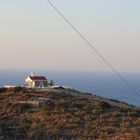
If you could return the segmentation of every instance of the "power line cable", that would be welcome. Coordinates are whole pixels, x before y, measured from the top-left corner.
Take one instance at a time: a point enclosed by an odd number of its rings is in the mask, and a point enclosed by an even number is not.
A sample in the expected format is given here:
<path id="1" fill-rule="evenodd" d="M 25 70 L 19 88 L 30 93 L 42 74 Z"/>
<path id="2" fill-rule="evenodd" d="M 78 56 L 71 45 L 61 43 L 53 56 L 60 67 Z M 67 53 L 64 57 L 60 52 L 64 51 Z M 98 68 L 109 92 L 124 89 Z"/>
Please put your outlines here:
<path id="1" fill-rule="evenodd" d="M 119 77 L 122 82 L 123 80 L 123 82 L 133 93 L 134 94 L 138 96 L 140 99 L 140 95 L 130 83 L 124 78 L 123 77 L 112 65 L 108 62 L 106 58 L 102 55 L 101 54 L 87 39 L 82 34 L 72 23 L 69 19 L 64 16 L 64 14 L 62 14 L 59 10 L 50 0 L 46 0 L 57 13 L 67 22 L 76 33 L 80 36 L 83 41 L 84 39 L 84 43 L 85 41 L 86 43 L 99 57 L 106 63 L 108 67 L 110 67 L 111 70 Z"/>

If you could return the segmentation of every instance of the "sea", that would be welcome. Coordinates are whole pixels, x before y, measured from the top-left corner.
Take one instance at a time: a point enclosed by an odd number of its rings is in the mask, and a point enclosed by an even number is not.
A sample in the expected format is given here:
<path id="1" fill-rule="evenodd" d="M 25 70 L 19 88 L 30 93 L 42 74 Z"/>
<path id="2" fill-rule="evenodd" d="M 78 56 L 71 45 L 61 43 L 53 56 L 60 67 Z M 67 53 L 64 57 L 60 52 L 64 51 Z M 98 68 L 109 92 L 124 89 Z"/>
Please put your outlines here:
<path id="1" fill-rule="evenodd" d="M 139 95 L 133 92 L 130 88 L 126 86 L 124 82 L 117 77 L 114 73 L 110 72 L 104 72 L 86 71 L 82 72 L 78 71 L 45 71 L 37 70 L 39 71 L 35 71 L 35 75 L 41 75 L 45 76 L 49 80 L 53 80 L 55 84 L 55 85 L 62 86 L 67 86 L 82 92 L 90 93 L 109 99 L 113 99 L 125 102 L 129 104 L 136 105 L 134 106 L 140 107 L 140 73 L 121 73 L 121 74 L 128 83 L 136 90 Z M 9 85 L 14 85 L 19 86 L 24 84 L 24 81 L 28 75 L 30 75 L 31 70 L 0 70 L 0 86 Z"/>

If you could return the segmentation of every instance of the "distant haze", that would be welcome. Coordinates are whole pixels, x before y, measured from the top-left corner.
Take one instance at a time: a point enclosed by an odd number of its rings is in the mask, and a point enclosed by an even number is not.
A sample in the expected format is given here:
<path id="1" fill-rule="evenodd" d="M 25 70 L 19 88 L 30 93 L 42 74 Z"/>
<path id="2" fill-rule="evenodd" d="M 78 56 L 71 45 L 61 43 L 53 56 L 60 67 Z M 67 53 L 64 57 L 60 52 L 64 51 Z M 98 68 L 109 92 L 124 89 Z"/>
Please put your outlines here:
<path id="1" fill-rule="evenodd" d="M 109 71 L 110 69 L 102 61 L 87 45 L 71 28 L 52 8 L 45 0 L 4 0 L 0 2 L 0 69 L 30 69 L 34 70 L 38 69 L 43 70 L 79 70 L 102 71 Z M 51 0 L 60 10 L 78 29 L 111 64 L 119 71 L 138 72 L 140 71 L 140 67 L 139 63 L 140 57 L 140 0 L 68 0 L 70 1 L 62 0 Z"/>

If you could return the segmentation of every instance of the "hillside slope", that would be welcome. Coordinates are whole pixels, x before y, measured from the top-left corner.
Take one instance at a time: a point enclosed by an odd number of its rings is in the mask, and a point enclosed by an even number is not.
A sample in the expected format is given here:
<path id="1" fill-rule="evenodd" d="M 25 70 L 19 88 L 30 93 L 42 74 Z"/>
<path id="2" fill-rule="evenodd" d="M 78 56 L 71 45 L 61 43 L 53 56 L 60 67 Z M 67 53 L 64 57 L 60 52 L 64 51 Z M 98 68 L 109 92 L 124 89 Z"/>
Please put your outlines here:
<path id="1" fill-rule="evenodd" d="M 5 139 L 33 139 L 62 140 L 83 140 L 92 139 L 90 140 L 98 139 L 102 140 L 107 139 L 107 140 L 116 138 L 118 140 L 122 138 L 127 139 L 140 139 L 140 110 L 132 106 L 118 101 L 105 99 L 88 93 L 84 93 L 73 90 L 59 88 L 61 89 L 50 89 L 43 91 L 36 91 L 24 89 L 17 91 L 7 91 L 3 93 L 0 93 L 0 140 Z"/>

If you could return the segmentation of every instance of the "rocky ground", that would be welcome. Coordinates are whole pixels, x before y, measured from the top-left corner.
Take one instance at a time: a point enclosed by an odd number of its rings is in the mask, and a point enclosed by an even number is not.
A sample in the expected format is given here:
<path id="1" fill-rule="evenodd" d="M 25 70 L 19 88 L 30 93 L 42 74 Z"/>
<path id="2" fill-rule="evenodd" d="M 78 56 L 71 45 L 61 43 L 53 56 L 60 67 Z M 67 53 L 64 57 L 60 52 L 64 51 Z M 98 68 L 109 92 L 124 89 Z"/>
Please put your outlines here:
<path id="1" fill-rule="evenodd" d="M 14 89 L 1 89 L 0 92 L 0 140 L 16 140 L 14 139 L 22 140 L 26 139 L 45 140 L 95 140 L 122 140 L 136 140 L 140 139 L 140 109 L 128 104 L 124 103 L 114 100 L 105 99 L 88 93 L 84 93 L 69 89 L 65 89 L 61 87 L 56 89 L 37 90 L 28 89 L 18 87 Z"/>

